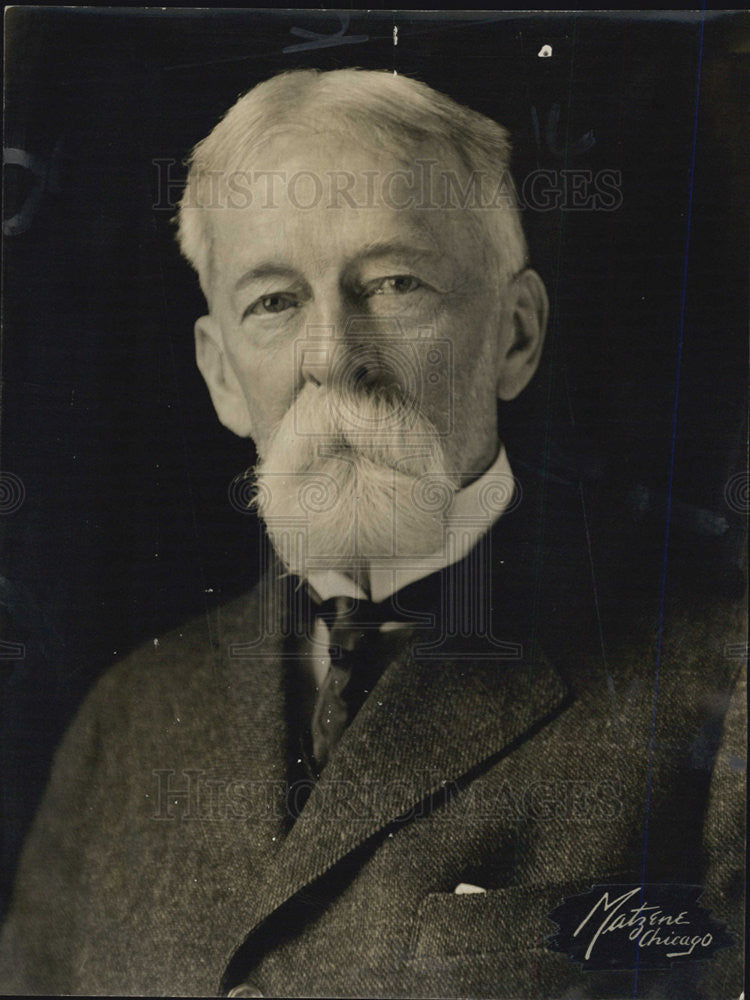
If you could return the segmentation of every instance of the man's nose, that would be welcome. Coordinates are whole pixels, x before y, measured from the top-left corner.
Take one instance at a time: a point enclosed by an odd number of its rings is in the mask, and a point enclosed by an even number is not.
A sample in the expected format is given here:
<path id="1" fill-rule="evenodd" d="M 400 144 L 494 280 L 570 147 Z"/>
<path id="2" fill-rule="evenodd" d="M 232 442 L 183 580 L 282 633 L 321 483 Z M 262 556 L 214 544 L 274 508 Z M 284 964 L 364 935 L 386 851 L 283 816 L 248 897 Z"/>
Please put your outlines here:
<path id="1" fill-rule="evenodd" d="M 340 337 L 336 327 L 314 324 L 310 324 L 306 329 L 303 337 L 298 346 L 298 355 L 302 380 L 317 386 L 328 386 L 334 376 L 334 367 L 337 363 L 337 356 L 342 348 Z"/>
<path id="2" fill-rule="evenodd" d="M 381 349 L 381 341 L 387 332 L 353 303 L 342 296 L 333 303 L 329 303 L 312 314 L 299 344 L 300 373 L 303 381 L 324 387 L 350 391 L 365 390 L 370 387 L 387 385 L 398 381 L 398 374 Z"/>
<path id="3" fill-rule="evenodd" d="M 335 369 L 339 365 L 348 318 L 352 314 L 353 306 L 343 295 L 329 289 L 325 292 L 319 292 L 312 309 L 308 311 L 307 323 L 298 346 L 298 359 L 302 380 L 320 386 L 329 386 L 334 376 Z"/>

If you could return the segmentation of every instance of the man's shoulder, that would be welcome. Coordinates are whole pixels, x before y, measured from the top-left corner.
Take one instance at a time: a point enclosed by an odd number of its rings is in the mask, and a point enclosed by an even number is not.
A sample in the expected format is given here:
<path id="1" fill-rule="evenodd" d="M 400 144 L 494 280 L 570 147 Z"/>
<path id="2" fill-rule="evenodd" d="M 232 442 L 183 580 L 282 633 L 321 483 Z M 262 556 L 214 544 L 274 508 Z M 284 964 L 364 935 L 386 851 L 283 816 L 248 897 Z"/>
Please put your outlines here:
<path id="1" fill-rule="evenodd" d="M 112 720 L 126 718 L 136 720 L 156 712 L 173 713 L 176 705 L 208 708 L 212 700 L 232 687 L 237 673 L 248 667 L 242 663 L 241 652 L 244 644 L 253 649 L 263 638 L 263 586 L 259 584 L 247 591 L 206 609 L 160 635 L 145 639 L 118 661 L 107 667 L 93 685 L 81 709 L 82 713 Z"/>

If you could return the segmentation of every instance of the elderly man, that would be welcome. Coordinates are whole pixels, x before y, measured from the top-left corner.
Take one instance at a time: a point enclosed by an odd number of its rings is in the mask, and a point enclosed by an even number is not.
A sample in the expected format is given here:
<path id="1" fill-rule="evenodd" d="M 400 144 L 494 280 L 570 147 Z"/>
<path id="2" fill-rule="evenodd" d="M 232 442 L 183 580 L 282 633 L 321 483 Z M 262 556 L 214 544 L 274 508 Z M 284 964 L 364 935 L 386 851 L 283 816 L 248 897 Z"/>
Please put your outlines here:
<path id="1" fill-rule="evenodd" d="M 76 993 L 491 997 L 730 996 L 736 942 L 720 920 L 736 874 L 725 854 L 730 751 L 721 740 L 732 663 L 715 664 L 706 646 L 705 615 L 679 604 L 656 652 L 648 609 L 633 608 L 626 629 L 604 620 L 606 658 L 588 642 L 591 595 L 576 577 L 575 548 L 532 475 L 515 478 L 498 423 L 498 402 L 514 399 L 535 375 L 549 308 L 543 282 L 530 268 L 508 169 L 509 145 L 503 128 L 415 81 L 385 73 L 343 70 L 283 73 L 244 95 L 195 151 L 179 216 L 181 249 L 198 272 L 209 310 L 195 326 L 197 360 L 221 423 L 257 445 L 256 502 L 274 551 L 273 565 L 255 592 L 139 650 L 104 676 L 86 701 L 58 754 L 49 789 L 26 848 L 2 951 L 6 990 Z M 729 609 L 710 610 L 724 637 L 734 628 Z M 673 935 L 643 937 L 655 912 Z M 548 561 L 540 541 L 545 518 L 558 561 Z M 695 902 L 705 884 L 713 916 Z"/>

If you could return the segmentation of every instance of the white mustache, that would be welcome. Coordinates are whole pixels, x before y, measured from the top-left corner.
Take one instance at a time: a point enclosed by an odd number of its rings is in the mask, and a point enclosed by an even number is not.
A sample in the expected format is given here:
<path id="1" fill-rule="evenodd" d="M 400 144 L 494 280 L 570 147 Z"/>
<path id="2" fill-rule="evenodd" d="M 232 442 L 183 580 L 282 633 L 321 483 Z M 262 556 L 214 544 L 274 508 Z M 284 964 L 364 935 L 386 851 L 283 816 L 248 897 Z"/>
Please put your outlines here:
<path id="1" fill-rule="evenodd" d="M 379 387 L 363 392 L 347 392 L 306 384 L 272 436 L 266 455 L 256 470 L 258 478 L 257 506 L 277 551 L 289 570 L 304 576 L 306 557 L 326 558 L 346 567 L 380 556 L 430 554 L 439 547 L 442 536 L 442 516 L 458 486 L 455 477 L 447 474 L 441 440 L 433 424 L 395 387 Z M 306 553 L 295 551 L 290 526 L 296 521 L 304 526 Z M 420 489 L 431 491 L 431 505 L 420 503 Z M 437 485 L 446 502 L 436 507 L 434 500 Z"/>
<path id="2" fill-rule="evenodd" d="M 442 462 L 442 448 L 436 428 L 396 386 L 382 386 L 364 391 L 345 391 L 306 384 L 274 434 L 269 452 L 281 448 L 299 459 L 304 452 L 338 449 L 358 453 L 377 463 L 393 467 L 400 466 L 404 460 L 421 453 Z"/>

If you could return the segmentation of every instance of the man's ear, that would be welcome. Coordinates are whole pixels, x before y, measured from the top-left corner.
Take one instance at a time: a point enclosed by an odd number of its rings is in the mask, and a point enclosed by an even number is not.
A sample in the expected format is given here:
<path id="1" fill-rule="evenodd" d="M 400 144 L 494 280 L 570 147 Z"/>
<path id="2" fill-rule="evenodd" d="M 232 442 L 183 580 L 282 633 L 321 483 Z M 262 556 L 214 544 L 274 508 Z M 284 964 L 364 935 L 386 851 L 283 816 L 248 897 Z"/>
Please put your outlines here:
<path id="1" fill-rule="evenodd" d="M 516 295 L 508 321 L 510 328 L 509 344 L 502 359 L 497 384 L 497 393 L 499 400 L 508 401 L 519 395 L 529 382 L 537 369 L 543 346 L 548 317 L 549 307 L 545 286 L 537 272 L 528 268 L 515 278 Z"/>
<path id="2" fill-rule="evenodd" d="M 211 315 L 199 318 L 195 324 L 196 361 L 199 369 L 204 378 L 219 420 L 226 427 L 241 437 L 249 437 L 253 433 L 245 397 L 238 380 L 225 354 L 220 326 Z"/>

